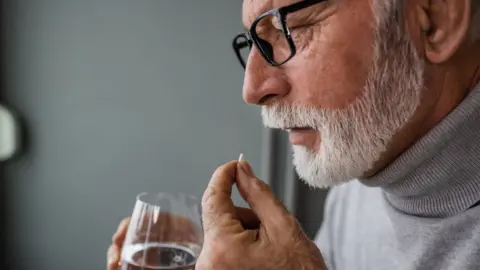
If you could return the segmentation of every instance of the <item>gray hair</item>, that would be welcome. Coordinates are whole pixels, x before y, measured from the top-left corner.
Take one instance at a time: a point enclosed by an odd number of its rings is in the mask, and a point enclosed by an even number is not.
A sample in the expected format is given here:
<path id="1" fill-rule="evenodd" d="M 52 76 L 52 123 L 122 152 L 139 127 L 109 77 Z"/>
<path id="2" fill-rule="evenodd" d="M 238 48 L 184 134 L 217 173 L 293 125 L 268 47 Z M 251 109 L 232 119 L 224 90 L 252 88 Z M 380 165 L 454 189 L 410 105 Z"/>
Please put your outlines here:
<path id="1" fill-rule="evenodd" d="M 376 18 L 377 26 L 382 27 L 390 27 L 391 31 L 399 30 L 405 26 L 402 25 L 383 25 L 386 21 L 386 16 L 391 16 L 393 13 L 397 22 L 402 22 L 404 18 L 404 0 L 373 0 L 373 6 L 375 18 Z M 480 40 L 480 0 L 471 0 L 471 7 L 472 13 L 470 26 L 469 33 L 469 41 L 475 42 Z"/>

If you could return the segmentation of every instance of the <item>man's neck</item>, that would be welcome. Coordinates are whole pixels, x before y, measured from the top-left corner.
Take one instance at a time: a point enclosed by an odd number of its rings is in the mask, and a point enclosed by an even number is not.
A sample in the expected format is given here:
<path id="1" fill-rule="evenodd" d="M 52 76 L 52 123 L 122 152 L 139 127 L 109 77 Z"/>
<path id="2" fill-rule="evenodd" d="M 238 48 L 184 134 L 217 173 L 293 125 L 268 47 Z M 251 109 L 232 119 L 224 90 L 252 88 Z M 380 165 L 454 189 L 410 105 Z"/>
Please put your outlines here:
<path id="1" fill-rule="evenodd" d="M 465 98 L 478 84 L 480 80 L 480 44 L 475 47 L 473 45 L 468 48 L 464 48 L 448 62 L 441 65 L 436 69 L 435 73 L 427 83 L 427 87 L 433 89 L 439 93 L 438 99 L 432 112 L 423 125 L 425 133 L 434 127 L 461 103 Z"/>
<path id="2" fill-rule="evenodd" d="M 453 216 L 470 208 L 480 200 L 480 159 L 478 155 L 480 148 L 480 138 L 477 133 L 480 126 L 480 85 L 468 93 L 466 98 L 436 126 L 416 142 L 392 163 L 379 173 L 367 179 L 360 179 L 365 185 L 380 187 L 385 191 L 386 198 L 393 207 L 400 211 L 414 216 L 435 217 L 444 217 Z"/>

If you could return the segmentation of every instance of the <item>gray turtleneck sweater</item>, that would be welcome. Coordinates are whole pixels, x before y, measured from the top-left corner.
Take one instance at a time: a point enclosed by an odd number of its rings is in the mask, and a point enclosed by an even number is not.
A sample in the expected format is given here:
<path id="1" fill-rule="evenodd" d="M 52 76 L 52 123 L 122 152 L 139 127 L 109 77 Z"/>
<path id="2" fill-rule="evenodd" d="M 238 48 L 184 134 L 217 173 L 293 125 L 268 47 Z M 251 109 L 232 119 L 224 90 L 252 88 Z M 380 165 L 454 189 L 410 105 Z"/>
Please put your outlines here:
<path id="1" fill-rule="evenodd" d="M 384 170 L 372 178 L 352 182 L 332 189 L 327 198 L 324 222 L 316 240 L 331 270 L 383 270 L 438 269 L 461 270 L 480 270 L 480 86 L 477 86 L 459 106 L 401 156 Z"/>

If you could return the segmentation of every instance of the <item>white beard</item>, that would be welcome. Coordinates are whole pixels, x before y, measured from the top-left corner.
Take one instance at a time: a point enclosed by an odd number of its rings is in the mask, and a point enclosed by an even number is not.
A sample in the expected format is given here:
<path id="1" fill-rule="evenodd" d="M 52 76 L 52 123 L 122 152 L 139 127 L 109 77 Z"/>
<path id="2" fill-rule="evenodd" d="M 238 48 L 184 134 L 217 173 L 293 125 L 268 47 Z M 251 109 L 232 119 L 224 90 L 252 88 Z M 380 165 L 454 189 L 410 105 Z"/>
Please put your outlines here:
<path id="1" fill-rule="evenodd" d="M 420 103 L 424 87 L 424 63 L 417 53 L 405 30 L 399 28 L 392 34 L 391 29 L 386 29 L 388 25 L 383 27 L 379 23 L 374 50 L 374 58 L 371 70 L 365 84 L 363 94 L 355 101 L 343 109 L 326 109 L 301 106 L 293 104 L 289 105 L 279 103 L 262 108 L 263 123 L 270 128 L 311 127 L 318 130 L 321 135 L 320 149 L 316 152 L 303 146 L 293 146 L 294 157 L 293 162 L 300 177 L 308 184 L 313 187 L 327 187 L 341 184 L 360 177 L 372 169 L 375 163 L 381 158 L 393 136 L 410 121 Z"/>

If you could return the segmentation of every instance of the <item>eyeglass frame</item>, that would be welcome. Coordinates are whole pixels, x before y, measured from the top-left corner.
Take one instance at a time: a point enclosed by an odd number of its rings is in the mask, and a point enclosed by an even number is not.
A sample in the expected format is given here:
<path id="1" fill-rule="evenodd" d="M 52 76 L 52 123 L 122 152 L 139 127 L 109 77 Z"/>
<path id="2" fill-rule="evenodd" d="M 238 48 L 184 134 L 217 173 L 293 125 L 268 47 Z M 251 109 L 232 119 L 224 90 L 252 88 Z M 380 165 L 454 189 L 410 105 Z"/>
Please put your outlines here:
<path id="1" fill-rule="evenodd" d="M 240 50 L 245 48 L 248 45 L 250 50 L 253 45 L 259 50 L 262 56 L 270 66 L 278 67 L 284 64 L 294 57 L 297 51 L 293 39 L 292 39 L 290 30 L 287 25 L 286 19 L 288 14 L 293 13 L 316 4 L 328 1 L 329 0 L 305 0 L 290 5 L 270 10 L 262 14 L 254 20 L 249 30 L 234 37 L 232 45 L 237 57 L 244 69 L 246 69 L 247 62 L 243 60 Z M 268 56 L 264 49 L 259 42 L 260 37 L 258 35 L 256 31 L 257 24 L 264 18 L 271 15 L 278 16 L 282 29 L 283 34 L 284 34 L 290 49 L 290 56 L 285 60 L 279 63 L 276 62 Z M 236 42 L 241 38 L 245 39 L 245 41 L 240 43 Z M 266 42 L 272 46 L 270 43 Z"/>

